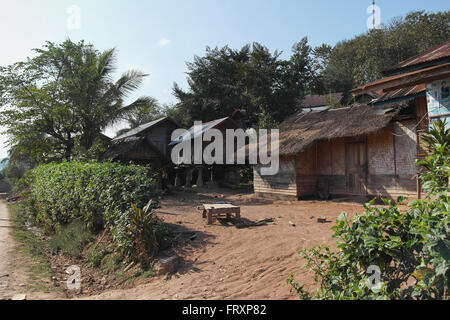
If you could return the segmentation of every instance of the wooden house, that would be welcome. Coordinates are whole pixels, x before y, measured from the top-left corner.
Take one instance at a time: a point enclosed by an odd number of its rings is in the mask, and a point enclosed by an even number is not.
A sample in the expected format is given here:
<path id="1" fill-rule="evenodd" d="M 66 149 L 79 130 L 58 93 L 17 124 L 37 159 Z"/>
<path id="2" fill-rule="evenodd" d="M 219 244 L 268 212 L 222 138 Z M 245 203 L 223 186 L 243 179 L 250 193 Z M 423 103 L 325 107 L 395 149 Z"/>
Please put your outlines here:
<path id="1" fill-rule="evenodd" d="M 418 169 L 415 165 L 415 159 L 424 152 L 420 149 L 420 134 L 428 129 L 429 122 L 435 119 L 448 118 L 450 114 L 448 103 L 448 85 L 450 81 L 450 42 L 446 42 L 399 64 L 384 73 L 385 77 L 374 82 L 353 90 L 356 100 L 367 101 L 363 104 L 357 104 L 343 108 L 327 108 L 320 110 L 303 111 L 288 118 L 279 126 L 280 134 L 280 169 L 277 175 L 265 176 L 260 174 L 261 165 L 254 166 L 254 193 L 264 196 L 298 199 L 305 197 L 323 197 L 343 195 L 396 197 L 400 195 L 420 197 L 420 185 L 415 178 Z"/>
<path id="2" fill-rule="evenodd" d="M 235 110 L 231 116 L 213 120 L 208 122 L 202 123 L 199 128 L 190 127 L 187 131 L 169 144 L 172 146 L 184 142 L 190 141 L 191 145 L 191 158 L 189 163 L 177 163 L 176 180 L 175 185 L 178 186 L 184 184 L 187 188 L 194 184 L 198 186 L 203 186 L 204 182 L 208 181 L 210 183 L 216 182 L 225 183 L 239 183 L 239 177 L 237 176 L 236 167 L 232 165 L 218 164 L 208 165 L 203 162 L 200 164 L 194 164 L 194 152 L 195 148 L 194 139 L 201 139 L 202 155 L 204 148 L 211 142 L 203 141 L 203 135 L 208 131 L 214 129 L 218 130 L 222 133 L 223 139 L 223 146 L 224 156 L 223 163 L 226 162 L 225 156 L 226 134 L 226 129 L 234 129 L 243 128 L 245 121 L 245 112 L 241 110 Z"/>
<path id="3" fill-rule="evenodd" d="M 161 168 L 167 166 L 172 166 L 170 154 L 171 149 L 169 145 L 172 132 L 180 126 L 169 117 L 164 117 L 154 121 L 141 125 L 113 139 L 110 147 L 103 156 L 104 159 L 110 159 L 120 161 L 125 163 L 144 164 L 148 164 L 155 168 Z"/>

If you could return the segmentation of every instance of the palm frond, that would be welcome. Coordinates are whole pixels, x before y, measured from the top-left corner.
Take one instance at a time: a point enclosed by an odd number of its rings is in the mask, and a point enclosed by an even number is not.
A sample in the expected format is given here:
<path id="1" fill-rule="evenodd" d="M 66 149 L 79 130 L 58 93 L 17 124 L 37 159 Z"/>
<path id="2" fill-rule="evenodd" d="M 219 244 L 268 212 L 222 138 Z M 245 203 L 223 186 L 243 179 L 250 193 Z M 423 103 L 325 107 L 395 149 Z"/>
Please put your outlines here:
<path id="1" fill-rule="evenodd" d="M 98 58 L 98 63 L 97 70 L 100 77 L 109 77 L 111 73 L 115 71 L 116 70 L 115 65 L 116 63 L 115 48 L 113 48 L 103 52 Z"/>
<path id="2" fill-rule="evenodd" d="M 148 76 L 149 75 L 142 72 L 143 71 L 135 70 L 127 70 L 116 83 L 116 88 L 118 92 L 121 96 L 125 96 L 130 93 L 139 88 L 142 83 L 144 78 Z"/>

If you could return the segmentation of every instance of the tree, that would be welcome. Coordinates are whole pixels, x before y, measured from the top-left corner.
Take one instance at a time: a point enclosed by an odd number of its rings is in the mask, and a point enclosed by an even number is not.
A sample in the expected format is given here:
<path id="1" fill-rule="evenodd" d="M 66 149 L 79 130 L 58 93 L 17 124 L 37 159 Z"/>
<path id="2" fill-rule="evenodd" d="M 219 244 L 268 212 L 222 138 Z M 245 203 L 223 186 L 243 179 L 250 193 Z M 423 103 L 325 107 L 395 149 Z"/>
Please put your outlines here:
<path id="1" fill-rule="evenodd" d="M 134 108 L 127 113 L 124 118 L 128 125 L 128 128 L 121 129 L 115 134 L 118 136 L 128 131 L 146 123 L 156 120 L 164 116 L 164 110 L 160 106 L 158 102 L 155 98 L 149 97 L 149 100 L 147 104 L 141 105 Z"/>
<path id="2" fill-rule="evenodd" d="M 186 122 L 191 122 L 195 120 L 209 121 L 215 119 L 230 116 L 235 109 L 245 109 L 250 125 L 265 126 L 269 124 L 273 126 L 297 110 L 299 100 L 304 96 L 312 82 L 313 72 L 310 46 L 305 38 L 293 45 L 291 57 L 287 60 L 280 59 L 281 52 L 270 52 L 268 48 L 258 43 L 243 46 L 240 50 L 234 50 L 228 47 L 212 49 L 208 47 L 204 57 L 195 56 L 193 62 L 187 62 L 189 90 L 183 91 L 175 82 L 173 90 L 175 96 L 179 101 L 174 107 L 177 114 L 184 113 Z"/>
<path id="3" fill-rule="evenodd" d="M 408 14 L 403 18 L 396 18 L 380 29 L 374 29 L 349 40 L 339 42 L 331 49 L 325 44 L 314 49 L 314 54 L 317 65 L 318 77 L 320 81 L 315 87 L 318 93 L 339 92 L 348 92 L 354 88 L 381 78 L 384 70 L 399 63 L 432 47 L 446 41 L 450 38 L 450 30 L 448 26 L 450 19 L 450 11 L 434 13 L 426 13 L 422 11 L 416 11 Z"/>
<path id="4" fill-rule="evenodd" d="M 47 42 L 42 49 L 34 49 L 36 56 L 9 66 L 0 68 L 0 104 L 2 108 L 0 115 L 0 125 L 5 126 L 9 145 L 30 151 L 26 146 L 34 147 L 33 156 L 41 161 L 47 158 L 64 158 L 68 159 L 72 156 L 75 145 L 85 151 L 89 150 L 107 126 L 123 118 L 131 110 L 153 103 L 153 97 L 142 97 L 128 105 L 123 102 L 127 96 L 138 88 L 147 75 L 140 71 L 130 70 L 121 75 L 117 81 L 113 81 L 113 74 L 115 70 L 115 50 L 111 49 L 101 52 L 83 41 L 77 43 L 67 40 L 61 44 Z M 30 143 L 39 137 L 45 138 L 52 143 Z"/>

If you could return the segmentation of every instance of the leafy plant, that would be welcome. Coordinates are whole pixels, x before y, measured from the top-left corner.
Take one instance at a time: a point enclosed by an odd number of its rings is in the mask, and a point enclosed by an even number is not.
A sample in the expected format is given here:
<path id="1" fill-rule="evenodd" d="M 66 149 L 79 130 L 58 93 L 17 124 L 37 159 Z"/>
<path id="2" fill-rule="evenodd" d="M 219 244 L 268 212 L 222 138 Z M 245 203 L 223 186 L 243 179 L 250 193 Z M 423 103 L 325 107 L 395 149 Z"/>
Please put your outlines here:
<path id="1" fill-rule="evenodd" d="M 134 214 L 130 216 L 130 222 L 127 226 L 127 232 L 133 235 L 134 243 L 134 249 L 139 261 L 143 264 L 147 264 L 157 252 L 159 246 L 156 237 L 156 232 L 155 227 L 159 222 L 154 214 L 154 210 L 159 206 L 151 199 L 142 209 L 131 203 L 131 207 L 133 208 Z"/>
<path id="2" fill-rule="evenodd" d="M 160 221 L 151 215 L 151 211 L 157 206 L 157 202 L 153 201 L 143 209 L 146 214 L 136 213 L 136 208 L 145 205 L 149 199 L 157 196 L 159 192 L 156 186 L 156 182 L 148 168 L 135 165 L 126 165 L 110 162 L 77 162 L 73 161 L 56 164 L 47 164 L 39 166 L 31 171 L 27 176 L 26 184 L 30 187 L 27 211 L 31 213 L 35 221 L 44 228 L 45 232 L 49 234 L 57 233 L 75 220 L 80 220 L 92 233 L 105 228 L 110 230 L 119 250 L 127 257 L 144 261 L 139 255 L 143 252 L 148 252 L 150 256 L 154 254 L 157 242 L 152 240 L 152 235 L 144 228 L 151 227 Z M 136 247 L 137 243 L 143 244 L 146 240 L 149 245 L 145 249 Z M 62 247 L 55 244 L 55 248 Z M 129 206 L 133 203 L 134 208 Z"/>

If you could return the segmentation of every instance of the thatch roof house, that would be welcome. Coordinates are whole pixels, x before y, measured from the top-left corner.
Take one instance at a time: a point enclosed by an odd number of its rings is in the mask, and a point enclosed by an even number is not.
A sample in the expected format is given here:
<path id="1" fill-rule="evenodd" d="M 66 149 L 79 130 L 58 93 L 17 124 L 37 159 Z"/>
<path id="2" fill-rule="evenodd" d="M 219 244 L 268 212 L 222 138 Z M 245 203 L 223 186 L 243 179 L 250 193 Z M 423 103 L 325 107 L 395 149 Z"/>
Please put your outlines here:
<path id="1" fill-rule="evenodd" d="M 254 166 L 254 190 L 258 195 L 297 199 L 317 196 L 326 198 L 330 195 L 377 195 L 390 196 L 415 194 L 416 190 L 414 158 L 417 153 L 415 133 L 415 121 L 414 106 L 408 103 L 402 103 L 377 107 L 365 105 L 356 105 L 348 107 L 300 113 L 288 118 L 279 126 L 280 134 L 280 169 L 277 175 L 265 176 L 260 174 L 260 166 Z"/>
<path id="2" fill-rule="evenodd" d="M 449 89 L 450 77 L 450 40 L 397 65 L 384 72 L 384 78 L 352 90 L 356 101 L 365 101 L 365 103 L 337 109 L 327 109 L 320 111 L 301 112 L 286 119 L 280 126 L 280 170 L 275 176 L 261 176 L 259 166 L 254 166 L 254 186 L 255 194 L 299 198 L 312 196 L 347 195 L 395 197 L 401 195 L 420 197 L 420 185 L 415 179 L 417 172 L 415 161 L 423 151 L 420 147 L 420 134 L 426 131 L 431 120 L 445 118 L 450 119 Z"/>

